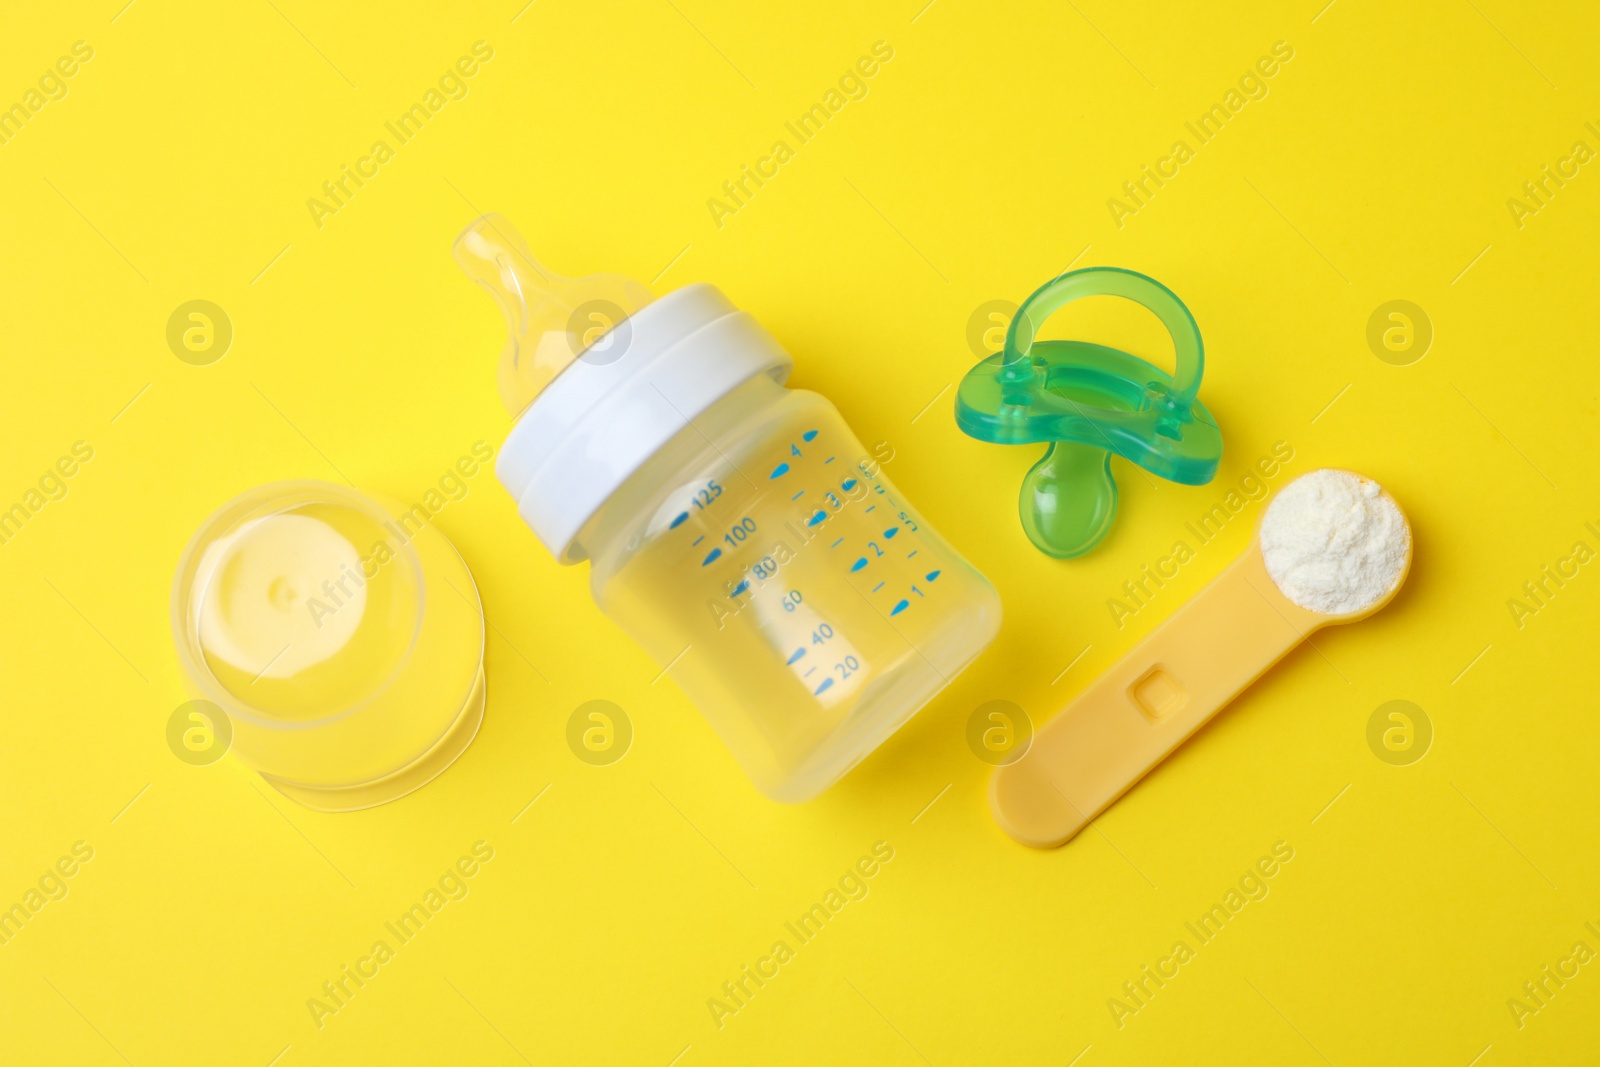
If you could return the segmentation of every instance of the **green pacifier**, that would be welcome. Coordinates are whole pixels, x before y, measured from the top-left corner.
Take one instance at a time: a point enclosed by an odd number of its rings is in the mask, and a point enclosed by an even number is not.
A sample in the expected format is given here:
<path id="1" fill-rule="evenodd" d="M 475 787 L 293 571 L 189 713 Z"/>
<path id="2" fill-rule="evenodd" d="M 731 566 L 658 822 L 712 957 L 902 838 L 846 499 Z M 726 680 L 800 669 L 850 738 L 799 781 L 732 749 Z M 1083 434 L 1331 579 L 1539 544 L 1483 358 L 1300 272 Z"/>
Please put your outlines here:
<path id="1" fill-rule="evenodd" d="M 961 380 L 956 399 L 957 426 L 973 438 L 1001 444 L 1050 443 L 1045 455 L 1026 475 L 1020 492 L 1020 518 L 1030 541 L 1043 552 L 1057 558 L 1074 558 L 1094 548 L 1108 534 L 1116 513 L 1118 491 L 1110 470 L 1113 453 L 1169 480 L 1193 486 L 1211 481 L 1221 457 L 1222 439 L 1214 418 L 1196 398 L 1203 371 L 1203 343 L 1193 316 L 1175 294 L 1149 276 L 1115 267 L 1091 267 L 1065 273 L 1042 286 L 1019 308 L 1009 328 L 1003 351 L 981 361 Z M 1163 322 L 1175 346 L 1174 375 L 1121 350 L 1078 340 L 1034 340 L 1048 316 L 1081 297 L 1117 295 L 1145 306 Z"/>

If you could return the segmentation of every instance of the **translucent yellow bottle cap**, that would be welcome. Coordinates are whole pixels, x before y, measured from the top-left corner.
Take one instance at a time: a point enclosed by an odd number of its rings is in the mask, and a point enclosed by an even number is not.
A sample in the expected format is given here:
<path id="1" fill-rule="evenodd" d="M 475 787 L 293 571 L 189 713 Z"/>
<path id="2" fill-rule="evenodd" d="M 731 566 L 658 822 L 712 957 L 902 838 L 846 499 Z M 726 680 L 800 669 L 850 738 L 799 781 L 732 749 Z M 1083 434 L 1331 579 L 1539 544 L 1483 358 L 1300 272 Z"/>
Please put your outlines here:
<path id="1" fill-rule="evenodd" d="M 573 279 L 550 272 L 533 257 L 519 232 L 503 217 L 493 213 L 476 219 L 457 239 L 452 252 L 458 265 L 494 298 L 506 321 L 508 336 L 499 367 L 499 386 L 503 403 L 513 417 L 518 417 L 559 373 L 581 356 L 603 361 L 617 358 L 625 344 L 612 334 L 615 327 L 654 299 L 645 285 L 620 275 L 598 274 Z"/>
<path id="2" fill-rule="evenodd" d="M 173 590 L 172 618 L 179 659 L 195 695 L 213 703 L 231 724 L 232 750 L 279 791 L 317 810 L 352 810 L 395 799 L 429 781 L 465 750 L 478 729 L 484 706 L 482 609 L 475 585 L 461 557 L 422 512 L 336 485 L 305 481 L 260 486 L 228 502 L 201 525 L 180 562 Z"/>

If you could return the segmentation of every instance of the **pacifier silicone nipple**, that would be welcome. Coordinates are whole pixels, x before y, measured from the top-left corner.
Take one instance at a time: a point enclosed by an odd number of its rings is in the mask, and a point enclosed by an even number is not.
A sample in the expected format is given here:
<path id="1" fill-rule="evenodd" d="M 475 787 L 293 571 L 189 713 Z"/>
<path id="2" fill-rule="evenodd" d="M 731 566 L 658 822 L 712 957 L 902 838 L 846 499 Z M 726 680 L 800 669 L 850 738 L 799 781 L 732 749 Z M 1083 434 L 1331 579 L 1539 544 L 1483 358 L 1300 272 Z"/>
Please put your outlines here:
<path id="1" fill-rule="evenodd" d="M 1024 477 L 1020 500 L 1021 521 L 1030 541 L 1047 554 L 1065 559 L 1085 553 L 1099 543 L 1110 530 L 1117 510 L 1117 488 L 1111 472 L 1111 452 L 1065 441 L 1056 441 Z"/>
<path id="2" fill-rule="evenodd" d="M 550 272 L 533 257 L 519 232 L 501 216 L 492 213 L 478 218 L 456 239 L 452 255 L 465 273 L 488 291 L 504 314 L 508 335 L 499 368 L 499 386 L 503 403 L 513 417 L 518 417 L 560 372 L 581 356 L 609 362 L 621 355 L 614 327 L 655 299 L 646 286 L 622 275 L 598 274 L 573 279 Z"/>
<path id="3" fill-rule="evenodd" d="M 997 822 L 1015 840 L 1034 847 L 1054 847 L 1069 840 L 1294 647 L 1322 626 L 1358 621 L 1387 605 L 1404 583 L 1411 561 L 1412 540 L 1406 519 L 1396 503 L 1376 483 L 1346 471 L 1327 469 L 1306 474 L 1282 489 L 1264 511 L 1257 535 L 1244 554 L 1130 651 L 1036 734 L 1023 757 L 997 770 L 990 782 L 990 807 Z"/>
<path id="4" fill-rule="evenodd" d="M 1191 313 L 1171 291 L 1146 275 L 1120 268 L 1094 267 L 1065 273 L 1040 288 L 1019 308 L 1008 330 L 1003 351 L 983 360 L 964 377 L 956 398 L 956 420 L 962 430 L 977 439 L 1006 444 L 1051 443 L 1050 449 L 1025 477 L 1019 502 L 1023 526 L 1033 544 L 1048 555 L 1069 559 L 1095 548 L 1109 531 L 1116 513 L 1117 489 L 1109 467 L 1114 453 L 1170 481 L 1202 485 L 1213 477 L 1222 453 L 1221 435 L 1212 416 L 1196 398 L 1204 366 L 1203 342 Z M 1173 375 L 1120 350 L 1077 340 L 1034 340 L 1046 318 L 1075 300 L 1092 295 L 1117 295 L 1143 305 L 1158 316 L 1173 339 L 1176 361 Z"/>

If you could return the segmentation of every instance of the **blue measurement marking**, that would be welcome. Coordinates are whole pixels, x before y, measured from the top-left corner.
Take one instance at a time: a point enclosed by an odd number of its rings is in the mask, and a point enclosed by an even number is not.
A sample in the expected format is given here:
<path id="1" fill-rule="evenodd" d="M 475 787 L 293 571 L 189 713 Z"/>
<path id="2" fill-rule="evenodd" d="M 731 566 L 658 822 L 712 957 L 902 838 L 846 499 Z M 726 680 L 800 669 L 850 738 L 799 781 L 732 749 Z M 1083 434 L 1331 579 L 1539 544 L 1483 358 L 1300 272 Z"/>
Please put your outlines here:
<path id="1" fill-rule="evenodd" d="M 809 677 L 809 675 L 815 672 L 817 668 L 814 666 L 805 671 L 802 677 Z"/>
<path id="2" fill-rule="evenodd" d="M 691 542 L 691 548 L 699 545 L 704 539 L 704 535 L 701 535 Z"/>
<path id="3" fill-rule="evenodd" d="M 925 595 L 920 589 L 913 585 L 911 588 L 913 592 L 920 597 L 924 597 Z"/>
<path id="4" fill-rule="evenodd" d="M 791 497 L 791 501 L 797 500 L 804 495 L 805 490 L 802 489 Z"/>
<path id="5" fill-rule="evenodd" d="M 790 470 L 790 466 L 786 461 L 777 465 L 769 476 L 769 479 L 775 479 L 785 474 Z"/>
<path id="6" fill-rule="evenodd" d="M 877 505 L 875 504 L 874 504 L 870 506 L 869 507 L 864 514 L 869 513 L 875 509 Z"/>
<path id="7" fill-rule="evenodd" d="M 858 483 L 856 479 L 851 478 L 844 481 L 840 487 L 847 492 L 848 492 L 854 489 Z"/>
<path id="8" fill-rule="evenodd" d="M 807 522 L 807 526 L 816 526 L 823 522 L 827 517 L 825 512 L 818 510 Z"/>
<path id="9" fill-rule="evenodd" d="M 909 601 L 904 599 L 900 600 L 890 612 L 891 617 L 900 613 L 909 607 Z"/>
<path id="10" fill-rule="evenodd" d="M 793 665 L 806 654 L 806 649 L 802 647 L 796 650 L 786 661 L 786 665 Z"/>
<path id="11" fill-rule="evenodd" d="M 843 535 L 831 544 L 829 548 L 837 547 L 844 539 Z"/>
<path id="12" fill-rule="evenodd" d="M 714 548 L 704 559 L 702 563 L 703 567 L 708 565 L 717 560 L 722 554 L 721 548 Z"/>
<path id="13" fill-rule="evenodd" d="M 835 460 L 836 457 L 830 456 L 824 461 L 824 465 L 831 463 Z"/>
<path id="14" fill-rule="evenodd" d="M 886 539 L 891 539 L 896 536 L 899 531 L 899 527 L 890 527 L 883 532 Z"/>
<path id="15" fill-rule="evenodd" d="M 804 432 L 802 435 L 803 440 L 809 442 L 815 439 L 818 435 L 819 431 L 814 429 Z"/>
<path id="16" fill-rule="evenodd" d="M 687 521 L 690 514 L 686 511 L 681 513 L 673 519 L 669 525 L 669 529 L 673 529 L 681 525 Z"/>
<path id="17" fill-rule="evenodd" d="M 914 557 L 920 550 L 914 550 L 906 557 L 908 560 Z"/>
<path id="18" fill-rule="evenodd" d="M 927 580 L 931 582 L 936 580 L 942 572 L 941 570 L 935 570 L 930 572 L 925 576 Z"/>
<path id="19" fill-rule="evenodd" d="M 881 589 L 886 583 L 886 581 L 880 581 L 877 586 L 872 589 L 871 592 L 875 593 Z"/>
<path id="20" fill-rule="evenodd" d="M 853 573 L 861 570 L 867 566 L 868 562 L 867 557 L 861 557 L 851 566 L 850 571 Z"/>
<path id="21" fill-rule="evenodd" d="M 819 696 L 833 685 L 833 678 L 826 678 L 814 691 L 814 695 Z"/>
<path id="22" fill-rule="evenodd" d="M 730 592 L 730 598 L 736 598 L 741 594 L 749 589 L 750 583 L 748 579 L 744 579 Z"/>

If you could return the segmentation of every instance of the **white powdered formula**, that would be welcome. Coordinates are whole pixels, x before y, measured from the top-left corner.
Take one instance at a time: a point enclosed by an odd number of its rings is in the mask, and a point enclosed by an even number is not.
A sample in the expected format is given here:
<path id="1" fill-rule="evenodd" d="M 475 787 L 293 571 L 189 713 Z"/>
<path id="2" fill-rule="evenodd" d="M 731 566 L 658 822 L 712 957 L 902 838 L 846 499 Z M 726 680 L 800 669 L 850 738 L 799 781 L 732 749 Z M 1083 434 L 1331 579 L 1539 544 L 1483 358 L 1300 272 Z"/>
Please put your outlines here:
<path id="1" fill-rule="evenodd" d="M 1258 536 L 1267 571 L 1286 597 L 1303 608 L 1325 614 L 1344 614 L 1362 610 L 1381 600 L 1398 581 L 1406 565 L 1410 544 L 1409 527 L 1400 511 L 1375 482 L 1341 470 L 1321 469 L 1301 476 L 1281 490 L 1265 511 Z"/>

